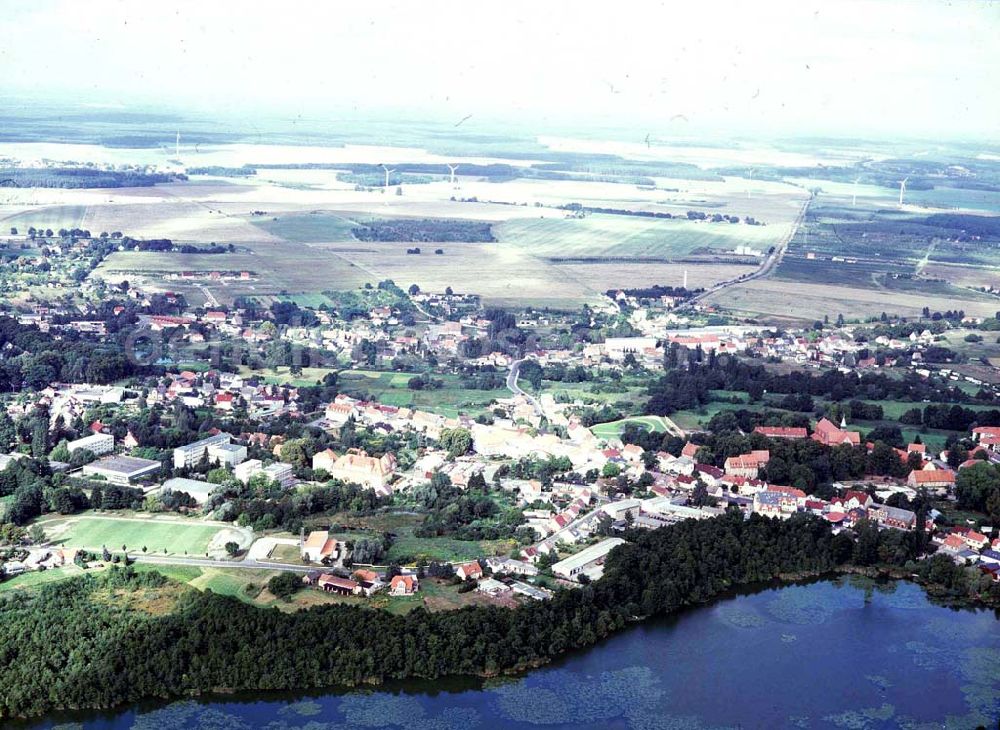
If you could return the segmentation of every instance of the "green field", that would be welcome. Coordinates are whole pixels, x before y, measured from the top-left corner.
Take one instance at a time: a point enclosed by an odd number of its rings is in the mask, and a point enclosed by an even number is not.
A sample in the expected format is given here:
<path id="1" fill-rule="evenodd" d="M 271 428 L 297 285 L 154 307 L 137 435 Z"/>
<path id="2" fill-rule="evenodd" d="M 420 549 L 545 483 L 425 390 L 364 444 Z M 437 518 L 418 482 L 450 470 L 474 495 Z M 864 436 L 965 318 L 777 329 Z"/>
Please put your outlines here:
<path id="1" fill-rule="evenodd" d="M 47 583 L 63 580 L 83 574 L 84 570 L 76 565 L 68 565 L 61 568 L 23 573 L 0 583 L 0 594 L 7 592 L 32 588 Z"/>
<path id="2" fill-rule="evenodd" d="M 410 536 L 398 536 L 386 554 L 385 560 L 391 562 L 406 558 L 419 557 L 424 557 L 429 560 L 452 561 L 466 561 L 475 559 L 484 555 L 483 546 L 477 541 L 463 541 L 440 537 L 432 538 L 421 538 Z"/>
<path id="3" fill-rule="evenodd" d="M 313 294 L 297 294 L 280 296 L 279 300 L 291 302 L 300 307 L 318 309 L 324 305 L 332 305 L 332 301 L 328 297 L 323 294 L 311 293 Z"/>
<path id="4" fill-rule="evenodd" d="M 280 215 L 275 221 L 270 217 L 250 217 L 250 222 L 269 233 L 289 241 L 305 243 L 351 241 L 355 240 L 350 230 L 358 225 L 348 216 L 325 212 L 315 212 L 311 213 L 288 213 Z"/>
<path id="5" fill-rule="evenodd" d="M 659 219 L 620 215 L 593 214 L 581 219 L 550 218 L 546 219 L 515 219 L 496 227 L 496 234 L 501 243 L 519 247 L 536 256 L 549 257 L 642 257 L 671 258 L 689 255 L 700 249 L 731 250 L 742 244 L 764 250 L 774 243 L 787 228 L 781 225 L 759 226 L 674 219 Z"/>
<path id="6" fill-rule="evenodd" d="M 666 432 L 667 428 L 661 417 L 657 416 L 639 416 L 598 424 L 589 429 L 596 437 L 604 439 L 616 439 L 620 437 L 626 425 L 630 423 L 635 424 L 646 430 L 661 433 Z"/>
<path id="7" fill-rule="evenodd" d="M 372 398 L 386 405 L 403 406 L 434 412 L 450 417 L 456 417 L 459 413 L 474 414 L 483 410 L 495 399 L 510 395 L 506 389 L 488 390 L 462 389 L 459 377 L 446 374 L 434 374 L 433 377 L 444 381 L 444 388 L 428 390 L 410 390 L 406 383 L 417 374 L 355 370 L 340 371 L 340 387 L 350 390 L 356 389 L 365 392 Z"/>
<path id="8" fill-rule="evenodd" d="M 59 518 L 40 522 L 53 542 L 69 547 L 76 547 L 99 550 L 104 545 L 110 550 L 119 551 L 124 544 L 130 552 L 140 552 L 144 546 L 148 552 L 157 553 L 203 555 L 207 550 L 211 538 L 221 529 L 217 526 L 194 522 L 164 521 L 96 516 L 79 515 L 67 518 Z"/>

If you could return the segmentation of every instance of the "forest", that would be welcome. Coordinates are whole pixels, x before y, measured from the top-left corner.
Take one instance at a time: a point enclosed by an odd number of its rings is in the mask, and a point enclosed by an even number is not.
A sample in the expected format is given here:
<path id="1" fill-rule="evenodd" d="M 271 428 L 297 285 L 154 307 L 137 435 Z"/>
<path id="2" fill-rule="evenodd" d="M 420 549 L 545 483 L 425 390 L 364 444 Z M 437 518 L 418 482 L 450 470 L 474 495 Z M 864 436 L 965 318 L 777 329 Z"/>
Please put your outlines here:
<path id="1" fill-rule="evenodd" d="M 352 233 L 358 240 L 372 242 L 496 242 L 490 223 L 478 221 L 425 219 L 399 219 L 397 220 L 377 220 L 368 222 L 352 229 Z"/>
<path id="2" fill-rule="evenodd" d="M 641 618 L 663 615 L 713 600 L 725 592 L 782 578 L 824 575 L 851 566 L 902 565 L 914 555 L 922 536 L 861 525 L 855 540 L 845 534 L 834 536 L 824 522 L 806 515 L 783 521 L 730 513 L 714 520 L 688 521 L 663 529 L 629 533 L 629 541 L 609 554 L 603 579 L 577 589 L 558 592 L 552 600 L 524 605 L 514 610 L 498 607 L 474 607 L 433 614 L 419 607 L 405 616 L 348 605 L 323 605 L 291 614 L 256 608 L 235 598 L 191 590 L 177 597 L 173 609 L 165 613 L 128 609 L 125 601 L 107 601 L 111 593 L 133 592 L 156 603 L 163 580 L 122 567 L 8 595 L 0 604 L 0 619 L 6 629 L 0 637 L 0 717 L 31 716 L 62 708 L 101 708 L 152 697 L 218 689 L 299 689 L 457 675 L 493 676 L 535 666 L 573 649 L 587 647 Z M 1000 586 L 971 585 L 966 574 L 947 573 L 951 591 L 984 590 L 988 600 L 1000 600 Z"/>
<path id="3" fill-rule="evenodd" d="M 88 168 L 0 168 L 0 187 L 51 188 L 103 188 L 144 187 L 187 179 L 185 175 L 170 173 L 149 173 L 137 171 L 117 171 Z"/>

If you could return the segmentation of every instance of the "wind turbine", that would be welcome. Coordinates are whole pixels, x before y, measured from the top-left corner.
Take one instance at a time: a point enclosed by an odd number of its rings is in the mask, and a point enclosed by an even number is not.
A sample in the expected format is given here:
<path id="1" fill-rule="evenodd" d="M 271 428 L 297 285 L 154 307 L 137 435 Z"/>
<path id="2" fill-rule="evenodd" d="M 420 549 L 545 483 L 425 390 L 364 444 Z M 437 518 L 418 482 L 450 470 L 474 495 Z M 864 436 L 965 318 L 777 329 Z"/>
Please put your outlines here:
<path id="1" fill-rule="evenodd" d="M 752 167 L 748 169 L 748 175 L 747 182 L 748 180 L 747 191 L 747 198 L 750 199 L 750 184 L 752 181 L 752 177 L 753 169 Z"/>
<path id="2" fill-rule="evenodd" d="M 457 165 L 446 164 L 450 171 L 450 182 L 453 186 L 455 183 L 455 173 L 459 166 Z"/>
<path id="3" fill-rule="evenodd" d="M 385 183 L 384 190 L 388 190 L 390 179 L 390 174 L 397 170 L 389 169 L 386 165 L 382 164 L 381 166 L 385 172 Z"/>
<path id="4" fill-rule="evenodd" d="M 852 198 L 852 207 L 856 206 L 857 191 L 857 187 L 859 180 L 860 182 L 861 176 L 855 179 L 853 183 Z"/>
<path id="5" fill-rule="evenodd" d="M 179 151 L 179 147 L 180 135 L 179 130 L 176 134 L 175 147 L 175 155 L 178 159 L 180 154 Z"/>
<path id="6" fill-rule="evenodd" d="M 904 195 L 906 188 L 906 183 L 909 177 L 905 177 L 900 183 L 899 202 L 899 206 L 902 207 L 904 202 Z"/>

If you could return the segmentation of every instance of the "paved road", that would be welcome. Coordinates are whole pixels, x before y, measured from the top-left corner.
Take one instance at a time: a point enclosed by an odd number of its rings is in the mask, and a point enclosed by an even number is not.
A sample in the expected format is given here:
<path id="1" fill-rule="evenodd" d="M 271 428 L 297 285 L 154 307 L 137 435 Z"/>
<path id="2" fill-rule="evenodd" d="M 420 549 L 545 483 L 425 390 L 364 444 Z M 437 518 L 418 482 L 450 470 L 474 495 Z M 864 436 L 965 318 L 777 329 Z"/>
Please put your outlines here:
<path id="1" fill-rule="evenodd" d="M 205 558 L 178 557 L 146 554 L 128 554 L 129 559 L 136 563 L 156 565 L 198 567 L 257 570 L 272 570 L 303 573 L 318 569 L 322 566 L 300 566 L 246 559 L 242 560 L 229 560 Z"/>
<path id="2" fill-rule="evenodd" d="M 521 395 L 528 399 L 540 416 L 545 417 L 545 413 L 537 399 L 520 388 L 517 383 L 519 367 L 528 358 L 524 358 L 512 362 L 507 378 L 506 383 L 507 388 L 516 395 Z"/>
<path id="3" fill-rule="evenodd" d="M 806 212 L 811 201 L 811 198 L 805 202 L 786 236 L 775 246 L 773 251 L 767 255 L 759 268 L 751 274 L 717 283 L 689 300 L 690 303 L 696 303 L 711 295 L 731 286 L 744 283 L 768 276 L 775 269 L 782 259 L 790 242 L 804 219 Z"/>

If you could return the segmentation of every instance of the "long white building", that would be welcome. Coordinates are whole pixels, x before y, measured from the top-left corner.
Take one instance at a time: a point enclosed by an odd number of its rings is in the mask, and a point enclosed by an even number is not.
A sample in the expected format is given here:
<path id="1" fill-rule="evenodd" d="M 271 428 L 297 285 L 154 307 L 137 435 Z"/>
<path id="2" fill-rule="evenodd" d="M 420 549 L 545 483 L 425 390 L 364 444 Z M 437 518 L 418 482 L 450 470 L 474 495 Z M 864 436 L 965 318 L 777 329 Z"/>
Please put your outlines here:
<path id="1" fill-rule="evenodd" d="M 229 445 L 232 438 L 230 434 L 224 432 L 220 433 L 174 449 L 173 454 L 173 463 L 175 468 L 181 468 L 193 466 L 198 463 L 207 452 L 210 460 L 219 460 L 219 455 L 212 455 L 215 450 L 211 447 L 222 445 Z"/>
<path id="2" fill-rule="evenodd" d="M 612 537 L 584 549 L 551 566 L 554 574 L 568 580 L 578 580 L 580 575 L 586 575 L 592 580 L 597 580 L 603 575 L 604 563 L 606 557 L 612 549 L 626 542 L 624 539 Z"/>
<path id="3" fill-rule="evenodd" d="M 67 448 L 70 454 L 80 449 L 86 449 L 98 456 L 110 453 L 114 450 L 115 441 L 113 435 L 102 433 L 95 434 L 72 441 L 67 444 Z"/>

